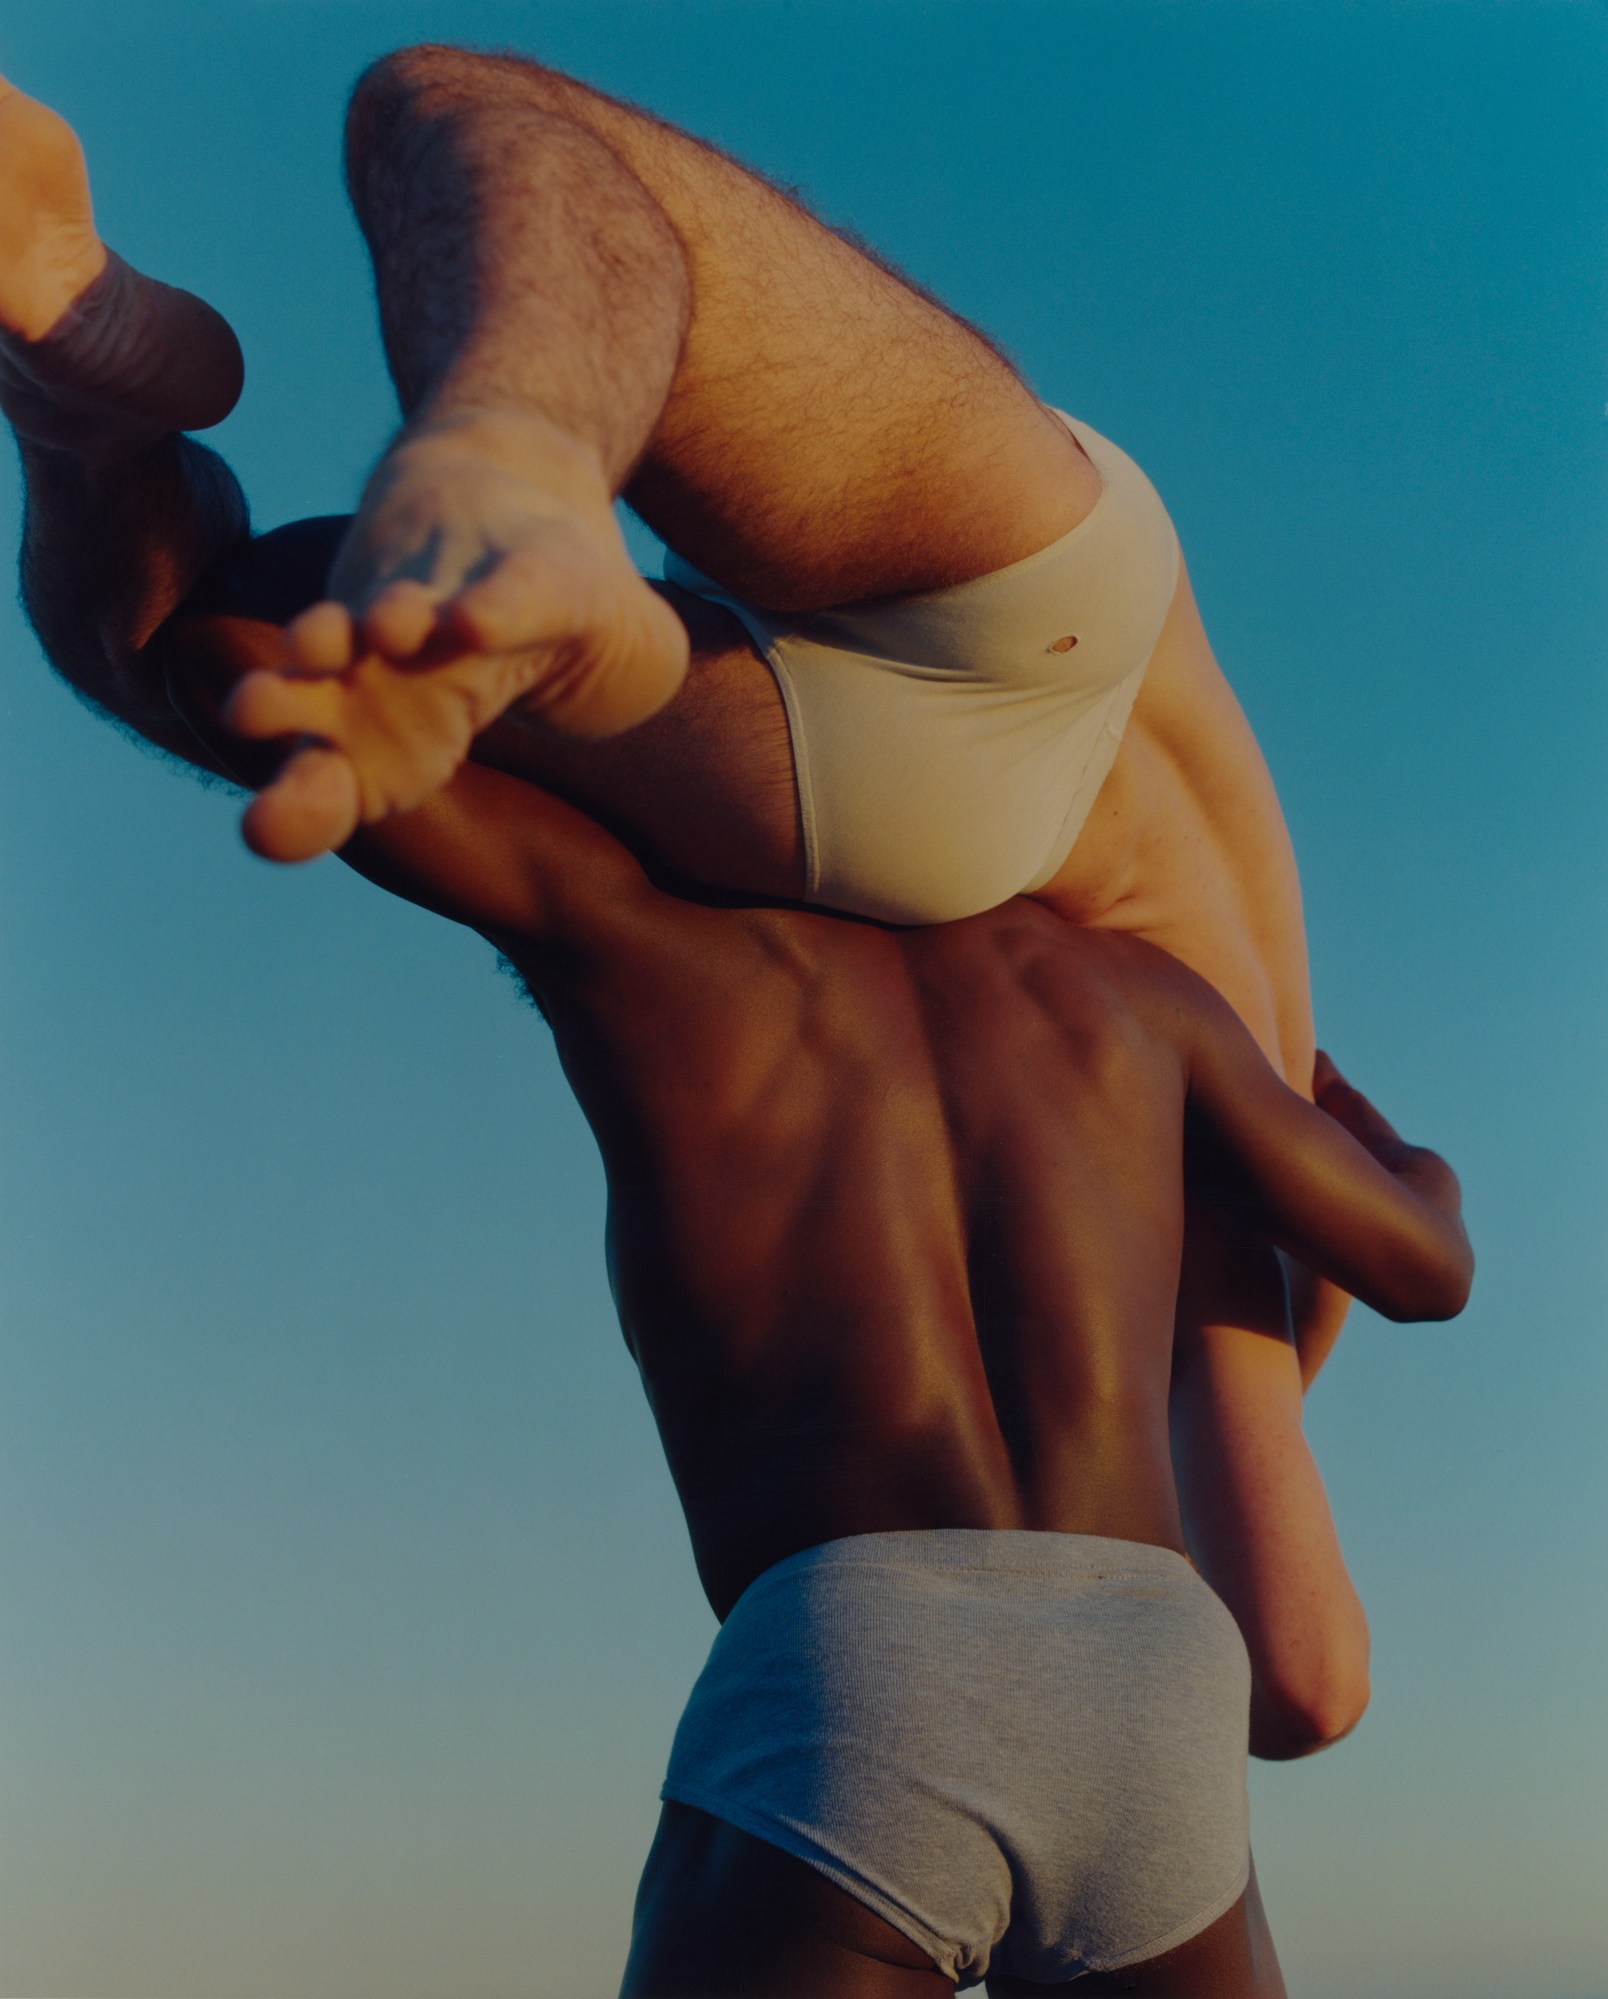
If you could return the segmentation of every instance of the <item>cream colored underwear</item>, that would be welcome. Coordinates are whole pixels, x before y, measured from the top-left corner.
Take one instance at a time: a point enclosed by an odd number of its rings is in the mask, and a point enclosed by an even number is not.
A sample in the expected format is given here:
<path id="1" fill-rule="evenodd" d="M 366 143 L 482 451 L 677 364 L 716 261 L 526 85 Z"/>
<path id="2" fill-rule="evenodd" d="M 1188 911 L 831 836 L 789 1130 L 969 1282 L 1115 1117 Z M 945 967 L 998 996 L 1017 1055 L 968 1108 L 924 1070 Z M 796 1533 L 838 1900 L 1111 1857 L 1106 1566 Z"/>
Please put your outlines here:
<path id="1" fill-rule="evenodd" d="M 736 599 L 672 553 L 666 559 L 665 580 L 730 609 L 740 619 L 775 678 L 786 707 L 802 821 L 808 901 L 893 923 L 927 925 L 978 913 L 1050 881 L 1070 851 L 1108 771 L 1172 600 L 1180 560 L 1176 534 L 1159 496 L 1135 462 L 1089 427 L 1057 411 L 1102 477 L 1102 492 L 1092 511 L 1063 538 L 1002 570 L 944 590 L 808 614 L 771 613 Z"/>

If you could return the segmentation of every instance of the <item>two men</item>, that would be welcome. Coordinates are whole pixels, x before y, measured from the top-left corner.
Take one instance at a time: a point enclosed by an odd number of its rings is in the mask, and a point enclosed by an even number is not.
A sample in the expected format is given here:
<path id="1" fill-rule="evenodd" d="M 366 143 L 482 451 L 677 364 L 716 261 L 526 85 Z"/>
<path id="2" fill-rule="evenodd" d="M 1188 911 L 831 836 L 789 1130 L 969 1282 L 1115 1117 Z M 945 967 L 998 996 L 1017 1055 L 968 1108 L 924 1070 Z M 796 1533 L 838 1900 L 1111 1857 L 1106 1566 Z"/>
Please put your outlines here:
<path id="1" fill-rule="evenodd" d="M 1312 1073 L 1298 902 L 1278 808 L 1179 577 L 1108 777 L 1041 897 L 938 931 L 894 932 L 778 907 L 719 908 L 669 893 L 609 834 L 523 780 L 552 783 L 626 829 L 659 870 L 779 896 L 812 886 L 797 724 L 739 622 L 691 595 L 651 592 L 622 567 L 606 505 L 618 486 L 724 596 L 798 615 L 860 599 L 962 590 L 1078 533 L 1102 503 L 1102 472 L 979 339 L 718 154 L 546 71 L 449 51 L 412 51 L 359 86 L 348 154 L 407 425 L 338 553 L 329 600 L 294 626 L 301 664 L 331 677 L 277 682 L 278 626 L 319 599 L 335 540 L 315 528 L 249 545 L 241 499 L 219 462 L 175 433 L 223 414 L 238 379 L 233 339 L 206 309 L 104 259 L 70 133 L 26 99 L 0 101 L 0 178 L 16 240 L 0 245 L 5 398 L 30 481 L 25 577 L 34 621 L 61 671 L 152 740 L 214 770 L 248 768 L 228 720 L 259 737 L 316 724 L 321 743 L 263 769 L 252 838 L 286 856 L 364 832 L 347 856 L 389 885 L 494 936 L 539 992 L 610 1167 L 616 1282 L 717 1610 L 739 1609 L 684 1728 L 629 1975 L 634 1992 L 934 1992 L 994 1961 L 995 1986 L 1121 1975 L 1124 1990 L 1276 1991 L 1242 1832 L 1245 1666 L 1228 1622 L 1187 1568 L 1167 1441 L 1186 1115 L 1249 1216 L 1196 1211 L 1172 1403 L 1196 1553 L 1250 1640 L 1256 1746 L 1296 1754 L 1354 1719 L 1360 1624 L 1299 1430 L 1299 1380 L 1268 1236 L 1391 1310 L 1455 1310 L 1466 1278 L 1452 1182 L 1335 1084 L 1327 1096 L 1376 1157 L 1276 1084 L 1226 1006 L 1143 938 L 1202 971 L 1297 1082 Z M 825 1762 L 820 1727 L 785 1755 L 766 1725 L 856 1685 L 867 1617 L 857 1559 L 870 1545 L 914 1670 L 903 1716 L 872 1686 Z M 1068 1765 L 1047 1812 L 1030 1729 L 1004 1685 L 1031 1655 L 1063 1703 L 1050 1735 L 1090 1733 L 1121 1751 Z M 1002 1787 L 952 1892 L 923 1903 L 984 1776 Z M 1024 1637 L 972 1699 L 941 1669 L 997 1649 L 1001 1619 Z M 905 1724 L 914 1729 L 882 1795 L 840 1781 Z M 971 1771 L 940 1768 L 974 1707 L 1005 1731 Z M 529 713 L 578 734 L 661 713 L 615 745 L 534 734 Z M 738 1712 L 763 1769 L 721 1766 L 722 1717 Z M 914 1842 L 892 1854 L 844 1821 L 871 1808 Z M 489 763 L 410 814 L 468 748 Z M 792 1594 L 758 1621 L 741 1608 L 786 1581 Z M 1064 1662 L 1091 1628 L 1107 1634 L 1076 1674 Z M 1068 914 L 1140 939 L 1078 935 Z M 1312 1364 L 1335 1314 L 1307 1320 Z"/>

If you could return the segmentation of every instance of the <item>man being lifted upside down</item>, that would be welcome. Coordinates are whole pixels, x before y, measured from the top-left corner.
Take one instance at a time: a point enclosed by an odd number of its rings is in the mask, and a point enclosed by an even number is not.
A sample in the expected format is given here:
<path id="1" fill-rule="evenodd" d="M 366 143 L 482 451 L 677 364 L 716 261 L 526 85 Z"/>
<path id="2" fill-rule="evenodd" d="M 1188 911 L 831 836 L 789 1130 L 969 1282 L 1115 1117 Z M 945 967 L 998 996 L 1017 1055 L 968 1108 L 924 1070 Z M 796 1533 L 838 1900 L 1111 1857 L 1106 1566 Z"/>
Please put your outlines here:
<path id="1" fill-rule="evenodd" d="M 1295 1732 L 1288 1692 L 1260 1674 L 1232 1617 L 1188 1563 L 1168 1422 L 1200 1432 L 1213 1389 L 1195 1337 L 1174 1334 L 1189 1140 L 1194 1208 L 1221 1202 L 1391 1317 L 1440 1319 L 1461 1309 L 1470 1272 L 1454 1177 L 1436 1155 L 1408 1145 L 1325 1064 L 1319 1109 L 1280 1083 L 1232 1012 L 1202 980 L 1145 942 L 1078 929 L 1026 898 L 951 925 L 897 929 L 788 906 L 671 893 L 610 832 L 530 783 L 470 764 L 425 804 L 355 835 L 343 857 L 383 886 L 479 930 L 511 958 L 546 1014 L 608 1172 L 610 1277 L 683 1504 L 702 1582 L 723 1627 L 677 1732 L 624 1979 L 627 1999 L 931 1999 L 984 1978 L 998 1999 L 1056 1990 L 1193 1999 L 1280 1999 L 1283 1986 L 1250 1867 L 1244 1755 L 1322 1747 L 1326 1724 Z M 253 586 L 305 600 L 324 572 L 314 544 L 268 538 L 166 624 L 154 644 L 219 763 L 240 753 L 208 711 L 242 666 L 271 652 L 276 626 L 249 610 Z M 1292 1401 L 1239 1409 L 1262 1466 L 1261 1502 L 1308 1533 L 1329 1532 Z M 1211 1513 L 1211 1469 L 1184 1450 L 1184 1500 Z"/>
<path id="2" fill-rule="evenodd" d="M 1307 1083 L 1311 1042 L 1294 871 L 1269 781 L 1202 635 L 1170 524 L 1143 475 L 1110 444 L 1042 407 L 980 336 L 730 160 L 654 119 L 525 62 L 428 47 L 386 58 L 356 88 L 346 142 L 351 190 L 374 260 L 382 329 L 406 419 L 336 556 L 328 600 L 296 620 L 291 641 L 306 676 L 243 688 L 230 720 L 248 736 L 308 732 L 335 746 L 291 759 L 247 815 L 253 841 L 278 857 L 339 844 L 357 823 L 418 802 L 511 706 L 496 754 L 583 787 L 691 877 L 907 921 L 949 920 L 1030 890 L 1072 920 L 1149 935 L 1213 979 L 1280 1065 Z M 25 330 L 55 335 L 29 362 L 87 342 L 108 365 L 120 343 L 150 368 L 153 421 L 213 421 L 239 378 L 234 343 L 215 315 L 113 262 L 93 235 L 86 196 L 32 222 L 56 237 Z M 609 508 L 618 491 L 672 547 L 674 577 L 743 613 L 702 621 L 690 677 L 684 587 L 656 591 L 629 566 Z M 585 755 L 552 738 L 608 736 L 668 707 L 655 731 Z M 211 536 L 219 553 L 239 532 L 233 511 Z M 192 445 L 181 469 L 213 488 Z"/>
<path id="3" fill-rule="evenodd" d="M 979 337 L 722 156 L 563 77 L 508 59 L 417 49 L 378 65 L 355 95 L 348 162 L 406 422 L 355 519 L 249 541 L 243 499 L 220 461 L 177 433 L 221 418 L 239 389 L 238 350 L 215 313 L 106 257 L 70 131 L 27 98 L 0 99 L 0 388 L 30 483 L 24 587 L 55 665 L 96 702 L 175 754 L 230 775 L 250 754 L 224 736 L 319 739 L 264 767 L 247 834 L 280 859 L 344 843 L 356 864 L 499 940 L 541 994 L 612 1171 L 620 1291 L 717 1609 L 806 1585 L 715 1657 L 672 1769 L 721 1809 L 672 1804 L 646 1883 L 632 1991 L 937 1991 L 1011 1931 L 996 1968 L 1043 1983 L 1214 1931 L 1222 1981 L 1126 1989 L 1263 1992 L 1234 1791 L 1237 1641 L 1187 1567 L 1165 1439 L 1187 1106 L 1241 1188 L 1245 1216 L 1203 1206 L 1187 1238 L 1175 1421 L 1193 1550 L 1250 1644 L 1254 1747 L 1298 1754 L 1346 1731 L 1365 1696 L 1365 1636 L 1299 1426 L 1300 1371 L 1269 1236 L 1396 1312 L 1454 1310 L 1466 1277 L 1450 1181 L 1341 1091 L 1327 1095 L 1387 1169 L 1275 1082 L 1211 986 L 1298 1091 L 1311 1088 L 1312 1041 L 1295 870 L 1266 772 L 1205 642 L 1165 514 L 1138 470 L 1094 433 L 1045 411 Z M 949 1616 L 992 1623 L 996 1584 L 949 1585 L 941 1546 L 986 1529 L 1029 1536 L 1050 1566 L 1010 1585 L 1025 1645 L 1065 1645 L 1052 1612 L 1066 1595 L 1110 1604 L 1111 1666 L 1068 1688 L 1142 1759 L 1083 1776 L 1133 1798 L 1179 1684 L 1202 1686 L 1202 1708 L 1152 1772 L 1158 1829 L 1198 1780 L 1213 1833 L 1192 1842 L 1167 1931 L 1148 1889 L 1070 1945 L 1064 1910 L 1093 1892 L 1064 1853 L 1037 1863 L 1044 1889 L 931 1920 L 910 1905 L 932 1824 L 905 1858 L 848 1853 L 841 1827 L 778 1838 L 779 1812 L 710 1761 L 708 1717 L 752 1697 L 744 1667 L 794 1615 L 848 1631 L 866 1584 L 827 1549 L 894 1533 L 910 1625 L 951 1656 Z M 952 928 L 896 932 L 794 909 L 717 910 L 665 894 L 615 840 L 529 782 L 549 784 L 625 831 L 656 873 Z M 619 489 L 681 556 L 660 592 L 630 570 L 609 509 Z M 1131 1585 L 1163 1602 L 1169 1691 L 1135 1689 Z M 721 1969 L 717 1948 L 758 1868 L 778 1893 L 778 1929 Z M 1309 1374 L 1339 1322 L 1322 1293 L 1301 1327 Z M 1088 1851 L 1120 1859 L 1120 1826 L 1093 1804 Z M 811 1935 L 839 1970 L 783 1984 Z M 955 1712 L 940 1673 L 912 1714 Z"/>
<path id="4" fill-rule="evenodd" d="M 1144 477 L 1112 446 L 1045 409 L 977 333 L 727 157 L 654 118 L 527 61 L 426 46 L 384 58 L 357 85 L 346 135 L 349 186 L 372 255 L 384 341 L 406 420 L 338 551 L 324 602 L 296 622 L 292 648 L 306 678 L 253 677 L 231 716 L 245 734 L 312 733 L 247 813 L 248 838 L 279 858 L 312 853 L 429 792 L 465 753 L 551 785 L 607 816 L 661 862 L 708 883 L 911 920 L 951 919 L 1028 890 L 1070 920 L 1155 941 L 1216 985 L 1293 1088 L 1310 1091 L 1313 1036 L 1298 880 L 1267 768 L 1206 640 L 1169 522 Z M 135 644 L 113 658 L 78 636 L 82 605 L 54 601 L 57 543 L 102 545 L 113 577 L 120 539 L 168 536 L 175 593 L 245 536 L 244 502 L 216 458 L 172 433 L 218 420 L 239 390 L 239 351 L 216 314 L 110 260 L 95 234 L 77 144 L 60 120 L 15 92 L 4 110 L 11 158 L 34 162 L 7 213 L 14 392 L 68 379 L 79 423 L 94 416 L 94 383 L 119 370 L 144 398 L 117 431 L 127 482 L 100 444 L 92 482 L 30 451 L 32 616 L 83 691 L 127 718 L 167 715 L 165 689 Z M 620 491 L 676 552 L 675 583 L 654 590 L 631 569 L 608 506 Z M 1282 1328 L 1284 1279 L 1247 1249 L 1224 1310 Z M 1298 1286 L 1300 1369 L 1310 1380 L 1340 1325 L 1341 1301 Z M 1293 1370 L 1265 1339 L 1223 1346 L 1224 1370 Z"/>
<path id="5" fill-rule="evenodd" d="M 1189 1428 L 1211 1390 L 1193 1337 L 1174 1338 L 1189 1139 L 1195 1214 L 1219 1201 L 1394 1319 L 1444 1318 L 1462 1309 L 1471 1270 L 1454 1177 L 1437 1156 L 1408 1145 L 1324 1063 L 1321 1110 L 1282 1085 L 1231 1011 L 1204 981 L 1143 941 L 1079 930 L 1025 898 L 956 924 L 896 930 L 785 906 L 709 906 L 663 890 L 611 834 L 528 784 L 470 766 L 435 799 L 354 838 L 345 855 L 379 883 L 482 931 L 512 959 L 541 1003 L 606 1163 L 612 1286 L 686 1513 L 704 1589 L 723 1627 L 675 1737 L 624 1986 L 629 1999 L 911 1999 L 986 1979 L 997 1999 L 1058 1989 L 1204 1999 L 1276 1999 L 1283 1989 L 1248 1860 L 1245 1749 L 1295 1751 L 1286 1703 L 1252 1673 L 1236 1622 L 1187 1562 L 1168 1414 Z M 1322 1508 L 1292 1403 L 1272 1398 L 1245 1416 L 1268 1465 L 1291 1468 L 1266 1505 Z M 241 643 L 222 619 L 178 640 L 188 653 Z M 1186 1499 L 1213 1503 L 1185 1451 Z"/>

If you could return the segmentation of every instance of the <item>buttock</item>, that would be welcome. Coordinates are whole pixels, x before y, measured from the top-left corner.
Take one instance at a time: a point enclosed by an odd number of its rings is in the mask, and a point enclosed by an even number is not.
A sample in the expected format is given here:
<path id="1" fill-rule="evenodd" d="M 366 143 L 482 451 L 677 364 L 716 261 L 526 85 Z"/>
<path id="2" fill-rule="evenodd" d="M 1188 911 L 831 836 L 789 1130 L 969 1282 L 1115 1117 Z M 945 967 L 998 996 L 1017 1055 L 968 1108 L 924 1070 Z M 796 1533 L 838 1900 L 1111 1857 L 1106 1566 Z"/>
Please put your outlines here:
<path id="1" fill-rule="evenodd" d="M 1161 500 L 1137 464 L 1087 425 L 1062 417 L 1101 476 L 1101 493 L 1090 513 L 1057 542 L 1002 570 L 949 589 L 804 615 L 778 615 L 747 604 L 672 555 L 665 580 L 731 609 L 770 668 L 786 710 L 803 834 L 808 901 L 891 922 L 933 924 L 979 913 L 1049 881 L 1069 853 L 1109 769 L 1172 601 L 1179 571 L 1178 540 Z"/>
<path id="2" fill-rule="evenodd" d="M 852 1537 L 788 1558 L 750 1584 L 719 1634 L 678 1729 L 662 1796 L 697 1807 L 808 1862 L 919 1945 L 946 1975 L 967 1986 L 994 1971 L 1049 1984 L 1141 1961 L 1185 1942 L 1234 1905 L 1248 1881 L 1248 1658 L 1231 1615 L 1179 1554 L 1145 1544 L 1076 1535 L 945 1530 Z"/>

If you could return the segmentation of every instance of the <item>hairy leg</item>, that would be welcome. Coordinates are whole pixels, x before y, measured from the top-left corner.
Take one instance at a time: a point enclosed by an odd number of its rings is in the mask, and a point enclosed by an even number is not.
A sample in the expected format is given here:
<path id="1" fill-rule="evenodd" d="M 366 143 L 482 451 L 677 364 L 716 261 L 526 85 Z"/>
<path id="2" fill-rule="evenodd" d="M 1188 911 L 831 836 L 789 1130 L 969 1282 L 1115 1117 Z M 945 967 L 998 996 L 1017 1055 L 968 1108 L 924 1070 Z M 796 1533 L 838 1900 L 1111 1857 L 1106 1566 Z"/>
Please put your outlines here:
<path id="1" fill-rule="evenodd" d="M 673 694 L 686 660 L 678 625 L 626 565 L 606 509 L 616 490 L 688 558 L 746 596 L 791 609 L 937 587 L 992 570 L 1054 539 L 1092 505 L 1099 482 L 1076 449 L 980 337 L 725 156 L 656 120 L 526 61 L 425 47 L 387 58 L 358 85 L 349 128 L 348 168 L 355 206 L 373 255 L 382 329 L 407 424 L 372 479 L 324 603 L 292 630 L 303 677 L 243 688 L 233 719 L 248 735 L 313 732 L 351 756 L 367 819 L 416 801 L 465 755 L 473 735 L 518 700 L 556 729 L 606 735 L 650 714 Z M 271 790 L 251 813 L 247 837 L 283 858 L 344 836 L 341 829 L 292 823 Z"/>
<path id="2" fill-rule="evenodd" d="M 693 1807 L 667 1802 L 639 1887 L 631 1948 L 621 1999 L 949 1999 L 956 1988 L 913 1943 L 806 1863 Z"/>

